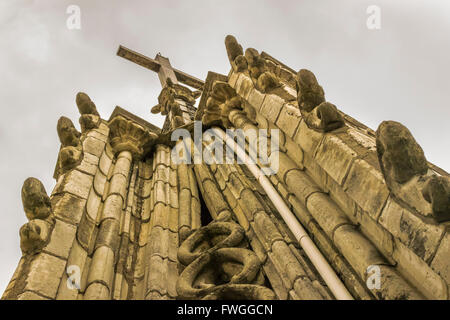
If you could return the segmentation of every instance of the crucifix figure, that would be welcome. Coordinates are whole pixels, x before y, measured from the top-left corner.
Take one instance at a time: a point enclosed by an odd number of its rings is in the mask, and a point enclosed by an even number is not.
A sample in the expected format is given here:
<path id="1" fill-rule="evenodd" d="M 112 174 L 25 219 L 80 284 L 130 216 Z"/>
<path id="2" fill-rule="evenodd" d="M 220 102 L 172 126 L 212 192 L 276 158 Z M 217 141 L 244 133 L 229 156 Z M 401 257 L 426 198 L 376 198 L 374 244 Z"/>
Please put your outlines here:
<path id="1" fill-rule="evenodd" d="M 202 90 L 204 85 L 204 81 L 185 73 L 172 67 L 168 58 L 164 57 L 159 53 L 152 59 L 120 45 L 117 54 L 117 55 L 158 73 L 161 84 L 163 88 L 158 98 L 159 104 L 153 107 L 151 113 L 160 113 L 167 116 L 163 131 L 181 126 L 192 121 L 195 110 L 195 99 L 201 95 L 201 91 L 192 91 L 186 87 L 179 84 L 179 82 L 196 89 Z"/>

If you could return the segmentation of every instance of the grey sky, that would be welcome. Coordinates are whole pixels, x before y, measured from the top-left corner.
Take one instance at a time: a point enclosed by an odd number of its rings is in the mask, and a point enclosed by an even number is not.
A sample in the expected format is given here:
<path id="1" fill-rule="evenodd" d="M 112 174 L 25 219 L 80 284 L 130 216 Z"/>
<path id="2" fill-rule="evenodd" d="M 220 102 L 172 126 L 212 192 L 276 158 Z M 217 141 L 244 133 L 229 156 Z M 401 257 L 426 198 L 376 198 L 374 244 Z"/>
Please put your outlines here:
<path id="1" fill-rule="evenodd" d="M 50 193 L 54 185 L 52 176 L 59 148 L 55 125 L 61 115 L 69 116 L 78 127 L 79 114 L 74 102 L 77 91 L 89 93 L 103 118 L 107 119 L 117 104 L 161 127 L 164 119 L 148 111 L 156 104 L 161 85 L 156 74 L 115 55 L 119 44 L 154 58 L 158 52 L 170 58 L 172 66 L 204 80 L 209 70 L 226 74 L 230 69 L 223 41 L 227 34 L 235 35 L 244 48 L 251 47 L 268 52 L 294 69 L 306 68 L 314 72 L 325 91 L 327 99 L 345 112 L 375 130 L 382 120 L 397 120 L 407 126 L 424 149 L 428 160 L 450 172 L 450 131 L 449 127 L 450 111 L 448 104 L 450 100 L 450 1 L 375 0 L 281 1 L 242 0 L 234 1 L 167 1 L 75 1 L 50 0 L 44 1 L 0 0 L 0 68 L 2 83 L 0 87 L 1 114 L 0 121 L 0 144 L 2 152 L 0 159 L 0 192 L 3 205 L 0 233 L 0 293 L 4 290 L 20 258 L 18 230 L 26 221 L 20 198 L 21 183 L 29 176 L 39 178 Z M 71 3 L 81 7 L 81 30 L 67 30 L 66 25 L 66 9 Z M 366 9 L 371 3 L 381 7 L 381 30 L 366 29 Z"/>

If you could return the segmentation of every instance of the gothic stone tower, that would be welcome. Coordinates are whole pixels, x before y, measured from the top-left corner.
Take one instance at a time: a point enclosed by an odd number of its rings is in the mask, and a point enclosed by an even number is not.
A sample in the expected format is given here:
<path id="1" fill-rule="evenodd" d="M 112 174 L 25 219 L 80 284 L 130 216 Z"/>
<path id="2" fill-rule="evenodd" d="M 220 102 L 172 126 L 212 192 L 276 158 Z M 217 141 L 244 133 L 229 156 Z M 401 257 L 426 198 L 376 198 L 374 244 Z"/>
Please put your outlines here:
<path id="1" fill-rule="evenodd" d="M 394 121 L 383 122 L 375 132 L 342 112 L 325 99 L 324 91 L 311 71 L 301 70 L 297 73 L 266 53 L 250 48 L 244 51 L 233 36 L 227 36 L 225 43 L 232 70 L 227 76 L 210 72 L 204 82 L 171 67 L 168 59 L 161 56 L 151 59 L 123 47 L 119 48 L 118 55 L 157 72 L 164 87 L 152 112 L 168 116 L 162 130 L 117 106 L 108 121 L 101 118 L 87 94 L 79 93 L 75 99 L 80 112 L 81 134 L 69 118 L 61 117 L 57 126 L 61 145 L 54 176 L 57 183 L 49 197 L 39 180 L 29 177 L 22 188 L 23 207 L 29 222 L 20 229 L 22 256 L 2 299 L 352 299 L 449 299 L 450 271 L 450 179 L 448 174 L 427 161 L 422 150 L 406 127 Z M 171 141 L 172 132 L 181 128 L 193 133 L 194 120 L 202 122 L 203 129 L 223 134 L 223 129 L 279 129 L 278 150 L 270 153 L 270 159 L 278 159 L 278 171 L 272 175 L 261 175 L 260 164 L 220 163 L 174 163 L 170 152 L 190 140 Z M 249 139 L 240 153 L 249 152 Z"/>

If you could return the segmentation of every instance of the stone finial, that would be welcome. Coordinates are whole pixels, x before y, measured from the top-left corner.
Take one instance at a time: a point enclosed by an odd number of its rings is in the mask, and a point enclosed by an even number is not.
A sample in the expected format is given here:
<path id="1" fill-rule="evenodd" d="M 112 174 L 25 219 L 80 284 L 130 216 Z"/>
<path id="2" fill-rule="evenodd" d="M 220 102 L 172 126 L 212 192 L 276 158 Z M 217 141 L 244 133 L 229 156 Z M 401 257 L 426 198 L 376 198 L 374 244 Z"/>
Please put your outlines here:
<path id="1" fill-rule="evenodd" d="M 210 96 L 207 101 L 205 110 L 202 118 L 202 122 L 206 125 L 221 125 L 225 127 L 231 126 L 228 116 L 231 110 L 236 109 L 242 110 L 242 102 L 241 98 L 237 95 L 235 91 L 228 83 L 220 81 L 216 81 L 213 85 Z"/>
<path id="2" fill-rule="evenodd" d="M 247 69 L 247 61 L 244 56 L 243 48 L 242 47 L 237 41 L 235 37 L 231 35 L 227 35 L 225 39 L 225 44 L 229 61 L 234 71 L 239 72 L 241 72 Z"/>
<path id="3" fill-rule="evenodd" d="M 37 252 L 44 247 L 48 240 L 53 222 L 50 218 L 52 214 L 51 202 L 42 183 L 38 179 L 30 177 L 24 181 L 21 193 L 24 210 L 29 222 L 22 226 L 19 232 L 21 249 L 24 254 L 32 254 Z"/>
<path id="4" fill-rule="evenodd" d="M 336 106 L 328 102 L 326 102 L 323 89 L 319 84 L 314 74 L 310 70 L 302 69 L 297 73 L 296 84 L 298 106 L 304 120 L 308 127 L 317 131 L 326 132 L 334 130 L 343 126 L 344 125 L 344 121 Z"/>
<path id="5" fill-rule="evenodd" d="M 305 110 L 307 112 L 311 112 L 314 108 L 318 106 L 323 102 L 325 102 L 325 97 L 323 88 L 319 85 L 317 80 L 314 74 L 310 71 L 305 69 L 301 69 L 297 74 L 297 93 L 298 105 L 301 110 Z"/>
<path id="6" fill-rule="evenodd" d="M 50 200 L 42 183 L 38 179 L 30 177 L 26 179 L 23 185 L 21 193 L 22 201 L 24 209 L 26 215 L 29 220 L 36 219 L 46 219 L 51 213 L 51 204 Z"/>
<path id="7" fill-rule="evenodd" d="M 82 92 L 78 92 L 76 96 L 76 103 L 79 110 L 80 114 L 84 115 L 87 114 L 99 116 L 99 114 L 96 108 L 96 105 L 92 102 L 90 98 L 86 93 Z"/>
<path id="8" fill-rule="evenodd" d="M 79 111 L 81 115 L 79 121 L 81 128 L 81 132 L 85 132 L 91 129 L 98 128 L 99 124 L 100 126 L 101 119 L 95 105 L 91 100 L 89 96 L 83 92 L 79 92 L 76 97 L 76 103 L 78 107 Z"/>
<path id="9" fill-rule="evenodd" d="M 57 130 L 60 141 L 63 146 L 64 147 L 71 146 L 76 147 L 80 145 L 80 134 L 75 128 L 73 123 L 69 118 L 62 116 L 58 121 L 57 126 Z"/>
<path id="10" fill-rule="evenodd" d="M 122 151 L 130 151 L 135 159 L 140 159 L 151 147 L 158 137 L 156 133 L 151 132 L 135 122 L 127 119 L 119 115 L 110 120 L 109 126 L 110 130 L 109 134 L 110 143 L 113 149 L 116 154 Z"/>
<path id="11" fill-rule="evenodd" d="M 383 121 L 378 128 L 376 138 L 377 152 L 379 159 L 381 169 L 388 184 L 395 182 L 402 184 L 410 180 L 413 176 L 426 174 L 428 167 L 427 162 L 423 150 L 406 127 L 399 123 L 394 121 Z"/>
<path id="12" fill-rule="evenodd" d="M 83 153 L 80 138 L 80 133 L 76 129 L 70 119 L 66 117 L 61 117 L 58 122 L 57 127 L 58 135 L 62 145 L 59 154 L 57 166 L 55 173 L 55 178 L 56 178 L 68 171 L 72 169 L 81 163 L 83 157 Z"/>
<path id="13" fill-rule="evenodd" d="M 177 293 L 180 298 L 195 299 L 226 299 L 232 297 L 236 299 L 275 299 L 275 294 L 268 288 L 264 287 L 265 280 L 261 268 L 261 262 L 253 251 L 243 248 L 245 242 L 244 238 L 245 234 L 243 228 L 233 221 L 213 221 L 208 225 L 193 232 L 181 245 L 178 252 L 178 258 L 186 267 L 180 275 L 177 282 Z"/>
<path id="14" fill-rule="evenodd" d="M 432 216 L 439 222 L 450 220 L 450 178 L 445 176 L 438 176 L 432 173 L 428 166 L 423 150 L 406 127 L 399 123 L 394 121 L 384 121 L 379 126 L 376 133 L 376 141 L 377 153 L 381 170 L 384 176 L 387 186 L 395 200 L 425 216 Z"/>

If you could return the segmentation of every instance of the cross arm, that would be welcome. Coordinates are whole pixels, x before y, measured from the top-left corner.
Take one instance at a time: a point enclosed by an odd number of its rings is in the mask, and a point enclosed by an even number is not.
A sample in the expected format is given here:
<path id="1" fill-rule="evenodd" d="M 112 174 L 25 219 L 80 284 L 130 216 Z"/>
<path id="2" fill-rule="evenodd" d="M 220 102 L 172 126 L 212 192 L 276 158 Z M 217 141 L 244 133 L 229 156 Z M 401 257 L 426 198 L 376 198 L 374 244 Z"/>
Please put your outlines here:
<path id="1" fill-rule="evenodd" d="M 117 55 L 135 63 L 153 71 L 158 73 L 160 69 L 161 65 L 159 62 L 153 59 L 122 46 L 119 46 L 117 53 Z M 196 89 L 203 89 L 204 82 L 197 78 L 176 69 L 173 70 L 178 81 L 192 87 Z"/>

